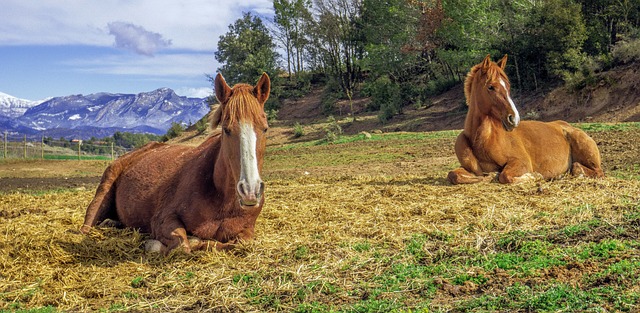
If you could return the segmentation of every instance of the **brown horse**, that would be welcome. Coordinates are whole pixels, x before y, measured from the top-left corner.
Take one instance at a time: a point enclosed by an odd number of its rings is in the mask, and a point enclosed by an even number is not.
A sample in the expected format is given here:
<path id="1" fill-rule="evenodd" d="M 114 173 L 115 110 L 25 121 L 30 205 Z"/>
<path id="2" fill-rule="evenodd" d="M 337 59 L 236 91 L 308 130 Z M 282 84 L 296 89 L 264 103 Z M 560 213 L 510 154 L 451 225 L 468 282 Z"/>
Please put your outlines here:
<path id="1" fill-rule="evenodd" d="M 222 125 L 222 132 L 215 133 L 197 147 L 175 146 L 153 142 L 116 160 L 105 170 L 93 200 L 88 206 L 81 232 L 88 233 L 92 227 L 108 218 L 150 234 L 156 241 L 146 247 L 166 253 L 180 246 L 188 253 L 194 250 L 229 249 L 238 241 L 251 239 L 254 235 L 255 222 L 264 204 L 264 184 L 261 177 L 268 125 L 263 106 L 270 94 L 270 78 L 264 73 L 255 87 L 247 84 L 239 84 L 230 88 L 220 73 L 214 79 L 215 92 L 220 105 L 211 118 L 212 128 Z M 189 241 L 188 235 L 197 237 Z"/>
<path id="2" fill-rule="evenodd" d="M 494 180 L 490 173 L 500 172 L 498 178 L 501 183 L 510 183 L 537 178 L 552 179 L 569 172 L 574 175 L 582 175 L 590 177 L 604 177 L 599 150 L 594 140 L 585 133 L 563 121 L 544 122 L 534 121 L 520 121 L 520 116 L 510 96 L 510 83 L 504 71 L 507 60 L 507 55 L 497 62 L 492 62 L 488 54 L 483 61 L 472 68 L 467 76 L 464 86 L 466 101 L 469 108 L 465 121 L 463 132 L 458 136 L 455 145 L 455 151 L 461 167 L 449 172 L 448 178 L 452 184 L 471 183 Z"/>

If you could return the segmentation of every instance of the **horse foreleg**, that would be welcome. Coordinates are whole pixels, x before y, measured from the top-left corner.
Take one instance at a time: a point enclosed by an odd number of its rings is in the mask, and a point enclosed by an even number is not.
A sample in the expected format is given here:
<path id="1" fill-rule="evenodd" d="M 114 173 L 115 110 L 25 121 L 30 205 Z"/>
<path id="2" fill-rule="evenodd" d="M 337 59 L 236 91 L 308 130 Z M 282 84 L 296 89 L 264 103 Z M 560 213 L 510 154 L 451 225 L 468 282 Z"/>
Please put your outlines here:
<path id="1" fill-rule="evenodd" d="M 448 180 L 453 184 L 464 184 L 477 183 L 485 181 L 492 181 L 493 176 L 484 174 L 478 160 L 474 154 L 468 139 L 462 132 L 456 139 L 455 150 L 456 155 L 461 165 L 461 167 L 451 171 L 448 174 Z"/>
<path id="2" fill-rule="evenodd" d="M 189 236 L 188 240 L 190 251 L 197 251 L 201 250 L 208 251 L 225 251 L 234 249 L 236 245 L 235 243 L 223 243 L 212 240 L 202 240 L 197 237 Z M 150 253 L 156 253 L 160 252 L 166 255 L 171 251 L 168 247 L 158 240 L 150 239 L 145 242 L 145 252 Z"/>
<path id="3" fill-rule="evenodd" d="M 167 254 L 171 250 L 160 241 L 155 239 L 149 239 L 145 241 L 145 253 L 159 253 Z M 188 241 L 191 251 L 198 250 L 198 248 L 202 242 L 198 237 L 188 236 Z"/>
<path id="4" fill-rule="evenodd" d="M 229 242 L 225 243 L 223 243 L 213 240 L 198 240 L 198 242 L 191 245 L 192 249 L 192 250 L 196 251 L 197 250 L 212 251 L 216 250 L 217 251 L 226 251 L 234 249 L 236 247 L 236 243 Z"/>
<path id="5" fill-rule="evenodd" d="M 149 248 L 148 252 L 161 252 L 165 255 L 167 254 L 177 247 L 181 247 L 187 253 L 191 253 L 191 248 L 187 233 L 182 222 L 175 217 L 175 218 L 168 219 L 159 224 L 155 227 L 152 226 L 152 235 L 156 240 L 160 242 L 161 246 L 156 243 L 145 244 L 145 250 Z"/>
<path id="6" fill-rule="evenodd" d="M 449 172 L 447 177 L 449 181 L 453 184 L 467 184 L 483 182 L 488 182 L 492 181 L 496 176 L 492 174 L 487 174 L 477 175 L 468 171 L 464 168 L 461 167 L 456 169 Z"/>
<path id="7" fill-rule="evenodd" d="M 540 180 L 544 178 L 542 174 L 536 172 L 532 172 L 531 166 L 528 166 L 523 160 L 519 159 L 513 159 L 506 164 L 500 173 L 499 177 L 499 182 L 504 184 L 517 183 L 521 183 L 534 180 Z"/>

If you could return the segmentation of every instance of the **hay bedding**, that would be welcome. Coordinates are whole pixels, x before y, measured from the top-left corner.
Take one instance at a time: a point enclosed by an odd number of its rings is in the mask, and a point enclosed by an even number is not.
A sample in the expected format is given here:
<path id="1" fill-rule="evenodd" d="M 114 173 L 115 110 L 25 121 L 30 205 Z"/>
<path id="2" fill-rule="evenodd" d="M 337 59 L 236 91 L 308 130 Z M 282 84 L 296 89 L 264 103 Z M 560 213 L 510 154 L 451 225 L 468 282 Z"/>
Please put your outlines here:
<path id="1" fill-rule="evenodd" d="M 166 258 L 144 254 L 141 247 L 145 236 L 134 231 L 101 228 L 84 237 L 76 231 L 82 221 L 85 209 L 93 195 L 93 191 L 74 191 L 35 195 L 20 193 L 3 194 L 0 198 L 0 309 L 33 308 L 51 305 L 62 311 L 126 310 L 131 311 L 237 311 L 292 310 L 302 303 L 317 302 L 336 307 L 355 303 L 367 297 L 361 291 L 381 283 L 375 279 L 407 255 L 402 253 L 408 240 L 416 234 L 427 234 L 433 239 L 422 247 L 430 258 L 462 246 L 488 253 L 495 252 L 496 238 L 515 230 L 534 232 L 542 228 L 558 228 L 598 218 L 612 224 L 619 223 L 627 208 L 640 202 L 640 181 L 609 178 L 599 180 L 575 178 L 546 182 L 533 182 L 510 186 L 487 184 L 467 186 L 452 186 L 445 183 L 446 170 L 429 171 L 424 159 L 414 159 L 415 164 L 374 164 L 375 172 L 356 174 L 342 168 L 333 172 L 321 167 L 310 169 L 313 175 L 301 174 L 299 170 L 275 170 L 267 174 L 266 206 L 256 225 L 256 240 L 245 244 L 232 253 L 174 253 Z M 382 294 L 410 306 L 422 301 L 417 287 L 402 293 Z M 433 301 L 446 309 L 452 292 L 442 291 Z M 450 237 L 447 242 L 437 240 L 438 233 Z M 393 168 L 401 169 L 398 175 L 389 174 Z M 436 160 L 438 165 L 455 162 Z"/>

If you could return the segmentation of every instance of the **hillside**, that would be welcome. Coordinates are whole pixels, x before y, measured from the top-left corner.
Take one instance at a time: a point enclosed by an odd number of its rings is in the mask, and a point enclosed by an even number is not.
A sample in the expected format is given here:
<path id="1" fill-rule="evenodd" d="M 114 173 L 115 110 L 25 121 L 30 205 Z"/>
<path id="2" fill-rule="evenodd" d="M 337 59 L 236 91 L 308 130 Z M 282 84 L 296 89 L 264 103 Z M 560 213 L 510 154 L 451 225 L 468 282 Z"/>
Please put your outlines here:
<path id="1" fill-rule="evenodd" d="M 562 86 L 554 89 L 525 92 L 513 91 L 513 97 L 523 119 L 547 121 L 562 119 L 573 123 L 584 122 L 629 122 L 640 121 L 640 63 L 636 62 L 598 74 L 594 84 L 577 91 L 566 86 Z M 362 131 L 372 132 L 377 131 L 387 132 L 410 131 L 422 132 L 429 131 L 459 129 L 463 128 L 466 111 L 462 84 L 458 84 L 448 91 L 430 99 L 430 106 L 418 108 L 406 106 L 401 114 L 395 116 L 385 124 L 381 123 L 377 117 L 377 112 L 366 112 L 365 107 L 370 99 L 364 98 L 353 99 L 356 113 L 356 122 L 346 113 L 350 111 L 348 101 L 342 100 L 337 104 L 342 107 L 343 115 L 335 115 L 345 134 L 356 134 Z M 301 98 L 284 100 L 275 120 L 270 123 L 269 140 L 270 145 L 318 139 L 324 136 L 327 117 L 322 112 L 322 86 L 315 86 L 309 94 Z M 204 136 L 198 136 L 192 131 L 187 131 L 183 137 L 171 141 L 190 144 L 198 144 Z M 294 137 L 293 126 L 297 122 L 303 126 L 305 134 L 298 138 Z"/>
<path id="2" fill-rule="evenodd" d="M 521 93 L 515 89 L 512 95 L 523 118 L 547 121 L 562 119 L 571 122 L 623 122 L 640 121 L 640 63 L 637 62 L 615 68 L 597 75 L 597 83 L 576 91 L 564 86 L 555 89 Z M 385 131 L 425 131 L 455 129 L 462 129 L 466 112 L 462 83 L 446 92 L 430 99 L 431 105 L 424 108 L 405 107 L 404 112 L 383 125 L 375 118 L 376 113 L 362 111 L 368 99 L 356 99 L 354 102 L 359 111 L 356 115 L 358 121 L 343 128 L 346 133 L 357 133 L 357 131 L 379 129 Z M 326 121 L 326 117 L 321 115 L 321 90 L 315 89 L 305 98 L 293 100 L 286 100 L 278 115 L 279 125 L 291 125 L 297 121 L 303 124 L 309 124 Z M 343 112 L 349 112 L 348 102 L 342 100 Z"/>

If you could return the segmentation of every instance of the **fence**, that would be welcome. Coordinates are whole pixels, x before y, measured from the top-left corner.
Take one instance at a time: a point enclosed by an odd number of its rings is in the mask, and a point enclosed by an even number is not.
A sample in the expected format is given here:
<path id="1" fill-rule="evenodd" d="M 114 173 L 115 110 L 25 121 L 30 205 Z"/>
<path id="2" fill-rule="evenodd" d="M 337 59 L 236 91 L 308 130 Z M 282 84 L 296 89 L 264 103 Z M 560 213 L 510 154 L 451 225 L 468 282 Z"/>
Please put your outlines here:
<path id="1" fill-rule="evenodd" d="M 4 132 L 2 143 L 2 157 L 5 159 L 12 158 L 35 159 L 69 159 L 88 160 L 92 159 L 113 160 L 131 150 L 116 145 L 112 142 L 74 140 L 63 140 L 65 139 L 55 140 L 43 136 L 38 139 L 17 134 Z"/>

